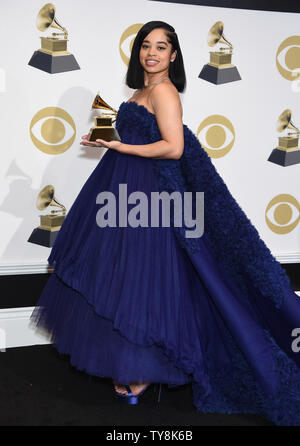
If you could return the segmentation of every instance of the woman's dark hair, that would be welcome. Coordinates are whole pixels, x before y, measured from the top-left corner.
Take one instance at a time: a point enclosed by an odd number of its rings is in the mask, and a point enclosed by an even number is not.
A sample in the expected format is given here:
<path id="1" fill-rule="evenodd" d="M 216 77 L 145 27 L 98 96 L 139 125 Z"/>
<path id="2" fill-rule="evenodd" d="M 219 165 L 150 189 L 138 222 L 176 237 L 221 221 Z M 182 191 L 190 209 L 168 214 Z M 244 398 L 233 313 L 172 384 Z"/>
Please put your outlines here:
<path id="1" fill-rule="evenodd" d="M 186 79 L 182 54 L 181 51 L 177 35 L 173 27 L 165 22 L 161 21 L 150 21 L 141 27 L 136 36 L 133 45 L 125 82 L 128 87 L 135 89 L 139 89 L 144 87 L 144 70 L 140 62 L 139 57 L 140 49 L 144 39 L 153 29 L 160 28 L 165 29 L 168 42 L 172 45 L 172 52 L 178 50 L 174 61 L 170 63 L 169 70 L 169 77 L 179 92 L 183 92 L 186 86 Z"/>

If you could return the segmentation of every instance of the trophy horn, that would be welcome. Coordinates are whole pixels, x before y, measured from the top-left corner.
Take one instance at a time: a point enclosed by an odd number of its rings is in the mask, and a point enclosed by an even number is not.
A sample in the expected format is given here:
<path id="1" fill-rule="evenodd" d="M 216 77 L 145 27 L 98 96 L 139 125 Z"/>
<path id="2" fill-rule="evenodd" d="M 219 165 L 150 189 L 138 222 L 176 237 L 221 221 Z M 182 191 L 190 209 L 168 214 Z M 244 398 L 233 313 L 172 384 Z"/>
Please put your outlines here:
<path id="1" fill-rule="evenodd" d="M 222 21 L 217 21 L 210 29 L 208 33 L 208 37 L 207 41 L 209 46 L 214 46 L 218 43 L 223 43 L 229 46 L 230 49 L 232 49 L 232 45 L 225 37 L 223 33 L 224 27 L 224 25 Z"/>
<path id="2" fill-rule="evenodd" d="M 115 122 L 118 112 L 112 107 L 105 102 L 98 93 L 95 98 L 92 105 L 92 109 L 103 109 L 107 111 L 112 111 L 114 115 L 114 118 L 112 122 Z"/>
<path id="3" fill-rule="evenodd" d="M 42 7 L 39 12 L 36 20 L 36 24 L 37 28 L 41 31 L 44 31 L 49 28 L 55 28 L 60 30 L 64 32 L 64 36 L 67 40 L 68 33 L 66 29 L 61 25 L 59 23 L 56 17 L 55 16 L 55 12 L 56 10 L 54 5 L 50 3 L 48 3 Z M 55 33 L 52 34 L 56 35 Z"/>
<path id="4" fill-rule="evenodd" d="M 37 198 L 36 205 L 39 210 L 43 210 L 47 208 L 49 206 L 57 206 L 61 208 L 64 214 L 66 212 L 66 208 L 60 203 L 58 201 L 54 196 L 54 186 L 51 185 L 47 185 L 40 191 Z"/>
<path id="5" fill-rule="evenodd" d="M 277 121 L 277 131 L 280 132 L 281 132 L 286 129 L 290 129 L 296 132 L 298 136 L 300 134 L 300 130 L 295 126 L 291 120 L 291 117 L 292 113 L 290 109 L 287 109 L 282 112 Z"/>
<path id="6" fill-rule="evenodd" d="M 110 110 L 116 113 L 116 110 L 114 109 L 104 101 L 98 93 L 95 98 L 92 105 L 92 109 L 99 109 Z"/>

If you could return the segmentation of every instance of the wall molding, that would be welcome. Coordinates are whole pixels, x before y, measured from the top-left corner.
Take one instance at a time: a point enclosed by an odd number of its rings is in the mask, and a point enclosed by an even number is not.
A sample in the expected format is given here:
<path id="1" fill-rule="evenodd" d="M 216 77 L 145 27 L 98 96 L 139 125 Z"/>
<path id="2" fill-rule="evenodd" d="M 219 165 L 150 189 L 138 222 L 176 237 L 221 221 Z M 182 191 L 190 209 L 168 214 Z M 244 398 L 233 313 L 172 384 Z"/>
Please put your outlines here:
<path id="1" fill-rule="evenodd" d="M 49 267 L 48 262 L 25 262 L 21 263 L 11 262 L 2 262 L 0 265 L 0 275 L 12 275 L 35 274 L 42 274 L 49 273 L 53 272 L 54 268 L 53 267 Z"/>
<path id="2" fill-rule="evenodd" d="M 25 262 L 21 263 L 11 262 L 4 262 L 0 263 L 0 275 L 13 275 L 32 274 L 36 274 L 53 273 L 54 268 L 49 266 L 47 262 L 39 262 Z M 282 264 L 300 263 L 300 252 L 296 252 L 292 253 L 272 253 L 276 260 Z"/>
<path id="3" fill-rule="evenodd" d="M 51 343 L 49 335 L 41 330 L 36 328 L 30 320 L 31 313 L 35 307 L 24 307 L 22 308 L 18 308 L 0 309 L 0 351 L 3 352 L 7 348 L 19 347 L 46 344 Z"/>
<path id="4" fill-rule="evenodd" d="M 300 263 L 300 252 L 297 252 L 293 253 L 276 253 L 278 254 L 272 253 L 272 254 L 276 259 L 278 261 L 282 264 L 289 264 L 296 263 Z"/>

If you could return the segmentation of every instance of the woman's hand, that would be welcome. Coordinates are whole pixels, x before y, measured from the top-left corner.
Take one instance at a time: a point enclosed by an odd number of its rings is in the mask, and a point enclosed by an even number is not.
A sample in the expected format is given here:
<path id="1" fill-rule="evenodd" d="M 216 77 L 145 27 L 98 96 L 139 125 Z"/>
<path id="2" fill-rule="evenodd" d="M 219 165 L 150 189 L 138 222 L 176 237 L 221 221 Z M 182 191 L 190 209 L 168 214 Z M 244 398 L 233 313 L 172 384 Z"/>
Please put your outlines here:
<path id="1" fill-rule="evenodd" d="M 104 147 L 115 150 L 120 151 L 121 146 L 122 144 L 121 142 L 116 140 L 111 141 L 107 141 L 100 139 L 95 140 L 97 141 L 89 141 L 88 139 L 88 135 L 84 135 L 83 137 L 82 135 L 82 140 L 80 143 L 80 144 L 85 146 L 100 147 Z"/>
<path id="2" fill-rule="evenodd" d="M 115 150 L 120 151 L 122 143 L 121 142 L 117 140 L 107 141 L 101 139 L 97 139 L 96 142 L 102 146 L 107 147 L 107 148 Z"/>

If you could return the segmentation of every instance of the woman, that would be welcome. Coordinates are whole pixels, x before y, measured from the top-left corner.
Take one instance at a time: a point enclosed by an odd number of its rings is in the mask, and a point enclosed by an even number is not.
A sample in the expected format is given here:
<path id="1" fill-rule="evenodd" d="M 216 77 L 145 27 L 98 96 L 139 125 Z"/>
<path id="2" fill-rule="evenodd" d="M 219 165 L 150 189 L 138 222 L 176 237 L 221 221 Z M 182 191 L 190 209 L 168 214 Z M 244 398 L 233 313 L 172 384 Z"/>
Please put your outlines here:
<path id="1" fill-rule="evenodd" d="M 180 49 L 178 43 L 178 50 L 174 49 L 174 38 L 167 36 L 164 28 L 154 28 L 162 23 L 152 23 L 144 26 L 137 37 L 133 48 L 127 76 L 127 84 L 131 87 L 140 86 L 129 101 L 135 101 L 144 106 L 155 115 L 163 138 L 158 142 L 140 146 L 134 145 L 127 145 L 118 141 L 109 142 L 99 139 L 94 143 L 87 140 L 88 136 L 84 134 L 82 145 L 91 146 L 103 146 L 122 153 L 150 158 L 173 159 L 179 159 L 183 153 L 184 145 L 182 114 L 182 107 L 178 91 L 183 91 L 185 84 L 185 76 L 182 58 L 180 52 L 177 71 L 177 89 L 169 77 L 170 64 L 174 63 L 177 53 Z M 133 395 L 138 395 L 149 383 L 131 383 L 130 387 Z M 125 387 L 115 382 L 115 388 L 119 393 L 129 394 Z M 139 36 L 147 35 L 142 44 L 138 49 Z M 136 66 L 141 68 L 139 73 Z M 166 27 L 170 31 L 172 27 Z M 153 26 L 154 30 L 150 31 Z"/>
<path id="2" fill-rule="evenodd" d="M 82 145 L 100 145 L 109 148 L 88 179 L 67 215 L 47 261 L 56 267 L 41 296 L 32 318 L 52 332 L 54 344 L 61 353 L 68 353 L 74 366 L 93 375 L 112 377 L 118 394 L 126 398 L 141 395 L 150 383 L 165 383 L 170 387 L 192 382 L 194 406 L 201 412 L 261 414 L 276 424 L 300 425 L 300 359 L 292 345 L 291 331 L 300 325 L 300 304 L 298 296 L 292 291 L 288 277 L 259 236 L 257 231 L 232 196 L 196 137 L 182 121 L 182 110 L 178 92 L 184 91 L 185 81 L 183 61 L 177 36 L 173 27 L 163 22 L 155 21 L 144 24 L 135 38 L 126 80 L 128 86 L 137 90 L 130 100 L 120 105 L 116 123 L 122 142 L 100 140 L 93 144 L 83 137 Z M 204 192 L 205 231 L 200 237 L 188 238 L 182 226 L 140 226 L 117 225 L 99 226 L 99 205 L 104 203 L 98 192 L 108 191 L 120 199 L 120 185 L 126 185 L 128 193 L 139 191 L 149 198 L 152 192 Z"/>

